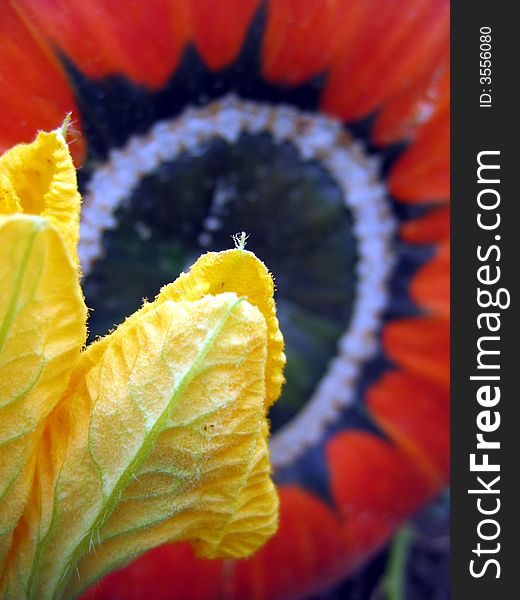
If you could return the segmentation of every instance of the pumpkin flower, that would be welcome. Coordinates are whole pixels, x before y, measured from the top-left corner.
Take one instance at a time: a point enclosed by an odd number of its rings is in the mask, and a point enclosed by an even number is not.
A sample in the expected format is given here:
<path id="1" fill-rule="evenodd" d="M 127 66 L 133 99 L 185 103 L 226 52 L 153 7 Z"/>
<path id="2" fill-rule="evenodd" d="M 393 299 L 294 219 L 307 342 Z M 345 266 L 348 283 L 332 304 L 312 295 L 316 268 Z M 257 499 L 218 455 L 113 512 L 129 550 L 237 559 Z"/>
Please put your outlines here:
<path id="1" fill-rule="evenodd" d="M 266 412 L 280 394 L 285 357 L 273 299 L 273 280 L 263 264 L 243 247 L 202 256 L 190 270 L 162 289 L 154 301 L 146 304 L 111 333 L 85 348 L 87 311 L 79 281 L 78 245 L 80 202 L 75 171 L 64 136 L 65 129 L 39 133 L 34 143 L 17 145 L 0 158 L 0 504 L 0 597 L 21 599 L 73 598 L 106 573 L 160 544 L 171 541 L 190 541 L 198 557 L 247 557 L 273 535 L 277 527 L 278 498 L 271 479 Z"/>

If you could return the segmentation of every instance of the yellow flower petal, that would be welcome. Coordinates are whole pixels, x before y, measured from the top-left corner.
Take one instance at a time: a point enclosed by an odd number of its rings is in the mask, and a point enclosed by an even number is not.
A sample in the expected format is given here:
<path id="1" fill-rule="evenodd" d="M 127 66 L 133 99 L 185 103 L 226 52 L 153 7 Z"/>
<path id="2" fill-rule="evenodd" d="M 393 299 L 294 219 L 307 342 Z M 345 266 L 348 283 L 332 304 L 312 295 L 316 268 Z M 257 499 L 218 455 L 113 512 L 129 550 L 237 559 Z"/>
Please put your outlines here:
<path id="1" fill-rule="evenodd" d="M 262 435 L 257 438 L 254 453 L 244 486 L 237 497 L 235 509 L 226 524 L 221 530 L 219 535 L 211 544 L 195 541 L 194 545 L 198 555 L 207 558 L 241 558 L 249 555 L 264 544 L 276 531 L 278 523 L 278 498 L 274 497 L 277 504 L 273 505 L 273 491 L 274 485 L 270 478 L 271 470 L 268 443 L 268 424 L 264 421 L 262 427 Z"/>
<path id="2" fill-rule="evenodd" d="M 46 446 L 54 451 L 53 464 L 44 461 L 37 466 L 39 489 L 35 490 L 24 516 L 30 532 L 22 540 L 33 539 L 33 544 L 19 543 L 16 563 L 4 579 L 4 593 L 16 597 L 26 585 L 29 598 L 74 597 L 101 575 L 156 545 L 175 540 L 191 540 L 200 554 L 207 556 L 248 556 L 276 530 L 278 501 L 270 476 L 267 445 L 266 396 L 266 366 L 268 362 L 268 327 L 261 311 L 236 293 L 228 292 L 195 299 L 168 300 L 164 295 L 128 319 L 115 332 L 89 348 L 79 361 L 66 396 L 52 415 L 44 435 Z"/>
<path id="3" fill-rule="evenodd" d="M 45 217 L 57 228 L 76 267 L 78 266 L 77 247 L 79 236 L 79 215 L 81 198 L 77 190 L 76 173 L 62 129 L 51 132 L 40 132 L 33 143 L 17 145 L 0 157 L 0 214 L 9 214 L 15 211 Z"/>
<path id="4" fill-rule="evenodd" d="M 265 266 L 253 253 L 240 249 L 234 249 L 217 253 L 211 252 L 200 257 L 187 274 L 183 274 L 174 282 L 163 288 L 157 300 L 162 301 L 169 299 L 176 301 L 183 300 L 196 300 L 207 294 L 217 294 L 228 291 L 236 292 L 239 296 L 243 296 L 263 314 L 267 325 L 268 360 L 266 366 L 266 408 L 280 397 L 281 387 L 284 382 L 283 369 L 285 365 L 284 344 L 279 328 L 273 296 L 274 287 L 273 280 Z"/>
<path id="5" fill-rule="evenodd" d="M 61 130 L 39 134 L 34 143 L 17 146 L 0 158 L 0 478 L 0 597 L 43 599 L 74 596 L 107 571 L 160 543 L 189 539 L 201 555 L 211 557 L 248 556 L 276 531 L 278 502 L 270 474 L 266 409 L 279 396 L 285 359 L 273 299 L 273 282 L 264 265 L 244 249 L 203 256 L 189 273 L 163 289 L 153 304 L 147 304 L 112 334 L 84 351 L 86 310 L 79 285 L 77 250 L 80 199 L 76 186 L 75 171 Z"/>
<path id="6" fill-rule="evenodd" d="M 0 170 L 0 215 L 6 215 L 23 212 L 22 210 L 19 199 L 13 186 L 8 176 Z"/>
<path id="7" fill-rule="evenodd" d="M 77 278 L 77 273 L 58 233 L 47 219 L 25 215 L 0 216 L 0 476 L 0 565 L 9 546 L 13 529 L 24 507 L 33 472 L 35 448 L 45 419 L 51 413 L 67 385 L 71 369 L 77 360 L 85 340 L 86 330 L 85 326 L 86 310 Z"/>

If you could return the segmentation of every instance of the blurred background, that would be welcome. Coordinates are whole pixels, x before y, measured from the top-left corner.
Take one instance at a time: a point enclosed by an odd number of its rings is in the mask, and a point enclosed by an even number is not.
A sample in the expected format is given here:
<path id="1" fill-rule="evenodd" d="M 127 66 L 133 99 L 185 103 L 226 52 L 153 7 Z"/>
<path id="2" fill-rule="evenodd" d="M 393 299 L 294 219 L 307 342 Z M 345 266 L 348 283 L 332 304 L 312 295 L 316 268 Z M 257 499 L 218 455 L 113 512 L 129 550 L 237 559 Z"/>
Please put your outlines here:
<path id="1" fill-rule="evenodd" d="M 125 0 L 6 0 L 0 4 L 0 150 L 33 138 L 39 129 L 54 129 L 72 112 L 69 137 L 83 197 L 80 250 L 91 340 L 103 335 L 190 266 L 202 252 L 233 247 L 232 235 L 244 230 L 249 236 L 247 245 L 275 275 L 277 307 L 287 353 L 286 384 L 270 415 L 272 463 L 281 501 L 280 531 L 251 559 L 243 561 L 201 561 L 183 544 L 156 549 L 101 582 L 85 596 L 91 599 L 263 599 L 442 600 L 449 594 L 449 0 Z"/>

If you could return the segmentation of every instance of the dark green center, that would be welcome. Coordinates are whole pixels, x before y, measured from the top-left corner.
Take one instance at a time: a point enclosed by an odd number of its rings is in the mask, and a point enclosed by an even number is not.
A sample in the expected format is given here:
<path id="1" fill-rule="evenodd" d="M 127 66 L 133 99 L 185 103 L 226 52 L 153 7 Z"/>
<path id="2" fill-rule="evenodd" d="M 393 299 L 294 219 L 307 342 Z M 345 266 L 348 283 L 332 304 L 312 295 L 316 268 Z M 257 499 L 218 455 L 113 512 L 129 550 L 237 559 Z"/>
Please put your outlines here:
<path id="1" fill-rule="evenodd" d="M 200 148 L 196 154 L 185 153 L 144 179 L 129 199 L 116 212 L 118 228 L 104 233 L 105 258 L 98 261 L 83 283 L 87 304 L 92 310 L 89 323 L 91 339 L 108 331 L 139 307 L 144 297 L 153 299 L 162 285 L 173 280 L 205 251 L 226 249 L 233 246 L 232 234 L 242 231 L 249 233 L 248 246 L 268 267 L 275 277 L 277 307 L 287 353 L 286 384 L 281 398 L 271 411 L 272 429 L 278 429 L 295 415 L 309 399 L 335 353 L 338 339 L 347 327 L 351 315 L 355 286 L 356 247 L 352 232 L 352 220 L 339 189 L 328 173 L 318 163 L 302 161 L 292 144 L 277 144 L 267 135 L 243 135 L 234 145 L 216 139 Z"/>

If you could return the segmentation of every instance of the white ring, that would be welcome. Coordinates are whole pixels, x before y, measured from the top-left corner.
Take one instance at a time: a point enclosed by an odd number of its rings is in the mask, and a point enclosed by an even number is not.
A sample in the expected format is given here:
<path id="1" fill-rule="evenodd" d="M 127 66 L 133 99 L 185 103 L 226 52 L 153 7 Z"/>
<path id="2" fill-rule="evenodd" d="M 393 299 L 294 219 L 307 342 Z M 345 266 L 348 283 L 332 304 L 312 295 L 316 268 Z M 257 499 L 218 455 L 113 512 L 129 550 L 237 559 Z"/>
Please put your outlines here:
<path id="1" fill-rule="evenodd" d="M 273 465 L 277 469 L 291 463 L 305 448 L 318 442 L 326 426 L 332 422 L 344 408 L 352 403 L 361 365 L 373 356 L 377 347 L 376 338 L 381 325 L 381 315 L 388 301 L 388 280 L 394 264 L 392 245 L 396 225 L 389 209 L 385 187 L 379 178 L 379 161 L 366 155 L 361 144 L 351 138 L 338 120 L 321 115 L 301 112 L 290 106 L 268 104 L 245 100 L 229 95 L 202 108 L 189 108 L 176 118 L 156 123 L 146 135 L 132 137 L 124 148 L 111 150 L 107 161 L 95 171 L 87 186 L 83 202 L 79 254 L 84 273 L 88 274 L 94 261 L 103 255 L 102 238 L 104 230 L 116 227 L 115 211 L 125 199 L 129 198 L 144 177 L 152 173 L 163 163 L 171 162 L 184 151 L 200 155 L 202 144 L 215 138 L 221 138 L 231 143 L 236 142 L 242 133 L 256 134 L 269 133 L 276 143 L 290 142 L 304 161 L 316 161 L 326 169 L 341 190 L 345 203 L 353 215 L 353 232 L 356 239 L 359 259 L 356 266 L 357 283 L 352 315 L 348 328 L 338 342 L 338 351 L 309 401 L 295 417 L 272 436 L 270 445 Z M 210 246 L 212 232 L 218 228 L 219 213 L 229 197 L 224 190 L 217 190 L 210 215 L 204 221 L 205 229 L 199 237 L 199 243 Z"/>

